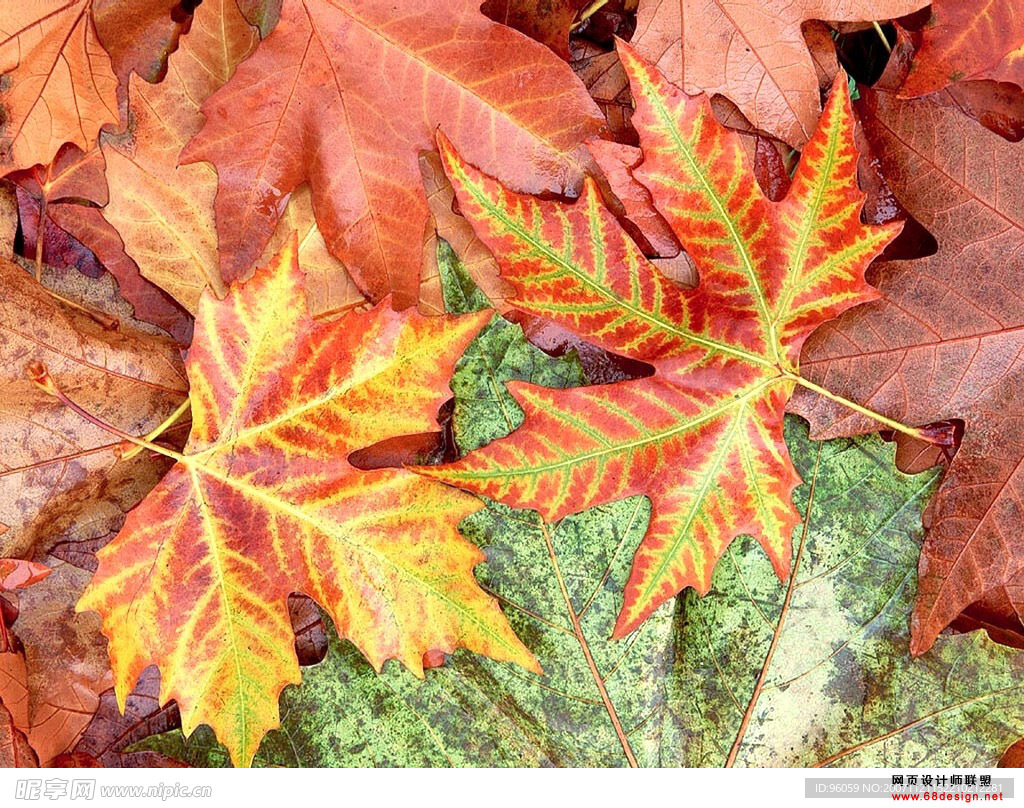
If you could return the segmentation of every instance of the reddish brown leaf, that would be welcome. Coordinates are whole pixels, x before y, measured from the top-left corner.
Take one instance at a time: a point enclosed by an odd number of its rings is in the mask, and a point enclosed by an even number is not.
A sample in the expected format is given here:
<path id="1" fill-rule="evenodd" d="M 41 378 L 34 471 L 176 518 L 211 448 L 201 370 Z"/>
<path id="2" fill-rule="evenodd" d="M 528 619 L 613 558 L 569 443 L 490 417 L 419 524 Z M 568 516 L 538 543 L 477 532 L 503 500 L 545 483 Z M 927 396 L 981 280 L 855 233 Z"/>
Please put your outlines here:
<path id="1" fill-rule="evenodd" d="M 1024 768 L 1024 740 L 1021 740 L 1009 747 L 1003 755 L 999 762 L 999 768 Z"/>
<path id="2" fill-rule="evenodd" d="M 126 752 L 127 748 L 151 735 L 166 732 L 180 727 L 180 718 L 177 706 L 174 702 L 160 706 L 159 695 L 160 675 L 154 666 L 144 671 L 132 693 L 127 697 L 123 714 L 120 709 L 113 688 L 109 689 L 101 695 L 94 715 L 75 746 L 72 754 L 93 761 L 105 767 L 130 768 L 179 766 L 184 765 L 157 753 L 148 751 Z"/>
<path id="3" fill-rule="evenodd" d="M 199 106 L 231 77 L 238 63 L 250 53 L 257 41 L 256 32 L 240 14 L 233 0 L 210 0 L 199 7 L 191 31 L 170 59 L 167 78 L 155 86 L 133 76 L 128 93 L 130 129 L 122 136 L 103 138 L 103 151 L 111 195 L 103 216 L 118 230 L 127 252 L 139 265 L 142 274 L 165 290 L 189 311 L 194 311 L 202 291 L 208 284 L 219 297 L 227 292 L 218 269 L 217 239 L 212 215 L 218 177 L 209 164 L 179 165 L 180 150 L 204 125 Z"/>
<path id="4" fill-rule="evenodd" d="M 389 0 L 285 0 L 279 25 L 227 84 L 202 107 L 208 124 L 183 152 L 182 161 L 210 160 L 218 170 L 217 219 L 222 274 L 228 281 L 248 271 L 262 252 L 292 190 L 304 181 L 310 182 L 318 224 L 330 251 L 346 264 L 362 290 L 376 300 L 393 291 L 398 308 L 413 305 L 418 299 L 423 236 L 429 212 L 420 181 L 419 151 L 432 149 L 435 129 L 440 124 L 470 157 L 522 190 L 576 192 L 587 160 L 580 143 L 601 128 L 600 114 L 567 65 L 541 45 L 481 15 L 478 0 L 431 1 L 397 7 Z"/>
<path id="5" fill-rule="evenodd" d="M 1008 646 L 1024 649 L 1024 616 L 1021 612 L 1021 605 L 1024 601 L 1021 589 L 1022 584 L 1015 581 L 1006 586 L 993 589 L 981 600 L 968 607 L 951 625 L 953 629 L 963 632 L 982 629 L 995 641 Z"/>
<path id="6" fill-rule="evenodd" d="M 73 614 L 72 607 L 90 574 L 49 556 L 57 542 L 95 539 L 118 527 L 126 511 L 154 485 L 167 464 L 142 454 L 128 462 L 117 463 L 118 441 L 103 430 L 75 416 L 34 386 L 23 370 L 30 361 L 42 361 L 59 370 L 79 400 L 98 415 L 126 429 L 143 434 L 161 422 L 180 402 L 187 389 L 178 349 L 171 340 L 142 333 L 125 319 L 118 331 L 108 331 L 84 313 L 66 308 L 49 295 L 20 267 L 2 261 L 0 275 L 5 292 L 0 302 L 0 439 L 5 451 L 0 466 L 0 521 L 12 528 L 0 538 L 0 555 L 31 559 L 55 568 L 53 574 L 19 594 L 20 615 L 14 629 L 24 645 L 29 667 L 28 733 L 43 762 L 64 751 L 87 722 L 99 693 L 111 684 L 97 617 Z M 69 274 L 94 290 L 106 287 L 75 272 Z M 69 295 L 74 285 L 62 288 Z M 10 699 L 4 687 L 0 696 Z"/>
<path id="7" fill-rule="evenodd" d="M 117 441 L 105 431 L 75 416 L 34 386 L 25 374 L 25 366 L 37 360 L 59 371 L 84 405 L 99 417 L 129 431 L 144 434 L 171 413 L 186 394 L 187 386 L 177 346 L 170 340 L 141 333 L 125 322 L 119 331 L 108 331 L 84 313 L 66 308 L 45 292 L 22 267 L 0 260 L 0 274 L 5 293 L 0 300 L 0 442 L 6 448 L 0 464 L 0 521 L 12 528 L 0 540 L 5 555 L 21 557 L 53 533 L 50 517 L 42 516 L 44 506 L 58 511 L 72 509 L 82 491 L 104 479 L 114 464 Z"/>
<path id="8" fill-rule="evenodd" d="M 179 36 L 188 31 L 192 20 L 192 14 L 181 0 L 92 0 L 91 12 L 100 41 L 109 53 L 113 70 L 123 88 L 127 88 L 130 73 L 134 71 L 147 81 L 154 82 L 162 78 L 165 72 L 168 55 L 178 47 Z M 186 0 L 190 9 L 203 1 Z"/>
<path id="9" fill-rule="evenodd" d="M 920 561 L 920 588 L 913 618 L 913 651 L 921 654 L 963 609 L 1012 579 L 1024 566 L 1020 499 L 1024 481 L 1024 444 L 1019 439 L 1015 421 L 1024 373 L 1020 360 L 1024 327 L 1024 301 L 1020 296 L 1020 255 L 1024 242 L 1024 198 L 1019 179 L 1024 168 L 1020 150 L 949 107 L 928 100 L 902 101 L 887 92 L 866 92 L 861 112 L 883 169 L 899 201 L 937 237 L 938 254 L 918 261 L 885 263 L 875 268 L 874 280 L 884 298 L 861 307 L 819 330 L 806 347 L 803 366 L 813 379 L 905 423 L 926 424 L 946 419 L 962 419 L 964 438 L 930 510 L 930 530 Z M 803 393 L 794 401 L 795 411 L 810 419 L 816 436 L 848 435 L 875 429 L 864 419 Z"/>
<path id="10" fill-rule="evenodd" d="M 547 46 L 563 59 L 568 61 L 570 57 L 569 48 L 570 29 L 580 10 L 587 5 L 589 0 L 484 0 L 481 6 L 481 11 L 493 20 L 516 29 L 533 39 Z"/>
<path id="11" fill-rule="evenodd" d="M 17 729 L 26 733 L 30 725 L 29 718 L 29 705 L 28 674 L 24 654 L 19 650 L 10 650 L 0 653 L 0 700 L 10 713 Z"/>
<path id="12" fill-rule="evenodd" d="M 988 79 L 1024 85 L 1024 13 L 1018 0 L 979 0 L 975 3 L 958 0 L 934 0 L 932 16 L 923 30 L 923 42 L 913 61 L 913 67 L 902 88 L 903 94 L 913 97 L 929 94 L 964 79 Z"/>
<path id="13" fill-rule="evenodd" d="M 933 97 L 936 103 L 954 106 L 1008 140 L 1019 141 L 1024 137 L 1024 91 L 1016 84 L 986 80 L 964 80 L 955 82 Z M 874 87 L 897 92 L 907 78 L 920 34 L 916 32 L 909 32 L 897 23 L 895 27 L 897 39 L 883 74 Z"/>
<path id="14" fill-rule="evenodd" d="M 9 768 L 38 768 L 39 762 L 26 737 L 16 726 L 10 713 L 4 705 L 0 702 L 0 767 Z"/>
<path id="15" fill-rule="evenodd" d="M 628 80 L 616 53 L 610 50 L 575 58 L 571 63 L 573 70 L 587 88 L 603 115 L 614 140 L 621 143 L 636 145 L 638 141 L 637 135 L 630 122 L 632 106 Z"/>
<path id="16" fill-rule="evenodd" d="M 802 28 L 803 34 L 814 68 L 820 91 L 827 91 L 831 85 L 840 68 L 831 29 L 821 21 L 813 20 L 804 24 Z"/>

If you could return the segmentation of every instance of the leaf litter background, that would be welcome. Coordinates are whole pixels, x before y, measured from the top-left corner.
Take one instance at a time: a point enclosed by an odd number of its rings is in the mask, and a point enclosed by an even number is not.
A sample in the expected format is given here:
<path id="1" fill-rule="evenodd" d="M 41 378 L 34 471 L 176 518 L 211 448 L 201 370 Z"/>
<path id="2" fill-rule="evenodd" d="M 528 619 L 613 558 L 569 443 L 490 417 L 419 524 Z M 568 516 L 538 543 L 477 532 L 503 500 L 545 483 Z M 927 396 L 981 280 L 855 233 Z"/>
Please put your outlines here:
<path id="1" fill-rule="evenodd" d="M 390 4 L 349 0 L 175 3 L 150 0 L 129 12 L 116 0 L 71 0 L 28 9 L 0 1 L 0 224 L 2 228 L 0 534 L 0 755 L 6 765 L 372 765 L 994 766 L 1024 731 L 1019 685 L 1024 648 L 1017 427 L 1021 137 L 1024 133 L 1024 17 L 1006 0 L 984 18 L 957 1 L 867 0 L 852 3 L 738 4 L 728 16 L 708 3 L 505 0 L 422 5 L 395 15 Z M 460 159 L 517 193 L 575 198 L 587 175 L 638 254 L 684 291 L 711 266 L 661 201 L 648 169 L 660 153 L 631 122 L 632 98 L 616 35 L 688 93 L 708 93 L 715 116 L 738 135 L 753 175 L 771 200 L 783 199 L 838 74 L 850 72 L 865 226 L 907 223 L 866 275 L 881 295 L 818 327 L 801 352 L 805 378 L 936 440 L 938 447 L 895 433 L 804 386 L 786 416 L 785 445 L 802 483 L 793 493 L 792 563 L 774 567 L 756 541 L 727 526 L 711 582 L 678 581 L 622 639 L 612 640 L 636 553 L 649 529 L 652 501 L 643 496 L 577 502 L 551 523 L 493 500 L 472 498 L 400 469 L 402 464 L 447 464 L 529 425 L 507 382 L 561 389 L 642 383 L 652 367 L 575 322 L 532 300 L 510 285 L 506 259 L 453 189 L 434 142 L 439 127 Z M 305 563 L 323 584 L 276 579 L 274 595 L 245 593 L 276 638 L 246 663 L 263 669 L 279 654 L 287 667 L 260 680 L 261 726 L 240 739 L 226 694 L 217 709 L 172 687 L 174 666 L 217 669 L 217 636 L 232 637 L 237 614 L 203 596 L 204 553 L 187 540 L 175 554 L 179 571 L 153 587 L 153 607 L 136 618 L 174 637 L 162 614 L 199 632 L 185 651 L 138 647 L 128 631 L 102 626 L 97 613 L 75 607 L 127 515 L 179 460 L 192 422 L 183 414 L 142 453 L 100 424 L 143 437 L 192 398 L 193 441 L 205 427 L 195 368 L 235 353 L 214 347 L 260 319 L 295 318 L 307 346 L 374 316 L 395 340 L 389 350 L 334 349 L 357 375 L 379 365 L 391 394 L 364 399 L 324 369 L 356 421 L 333 430 L 362 440 L 310 439 L 341 481 L 388 480 L 440 505 L 406 549 L 464 569 L 466 597 L 486 606 L 485 633 L 506 632 L 512 653 L 471 642 L 461 615 L 391 643 L 385 625 L 423 607 L 390 603 L 374 574 L 339 589 L 333 581 L 351 558 L 315 552 Z M 279 492 L 302 482 L 308 447 L 288 426 L 272 451 L 247 462 L 245 442 L 230 438 L 230 473 L 251 462 L 247 486 Z M 130 526 L 107 551 L 85 606 L 102 602 L 103 580 L 153 565 Z M 290 262 L 304 273 L 304 291 L 247 304 L 239 281 Z M 422 319 L 480 311 L 464 353 L 398 335 L 470 330 L 470 319 Z M 342 494 L 324 483 L 321 533 Z M 25 375 L 40 362 L 64 403 Z M 267 375 L 275 360 L 261 347 L 247 366 Z M 391 412 L 392 432 L 361 416 L 376 407 Z M 304 377 L 315 386 L 320 370 L 311 347 Z M 210 674 L 218 693 L 231 694 L 231 682 Z M 244 389 L 225 400 L 241 411 Z M 465 561 L 436 551 L 447 542 Z"/>

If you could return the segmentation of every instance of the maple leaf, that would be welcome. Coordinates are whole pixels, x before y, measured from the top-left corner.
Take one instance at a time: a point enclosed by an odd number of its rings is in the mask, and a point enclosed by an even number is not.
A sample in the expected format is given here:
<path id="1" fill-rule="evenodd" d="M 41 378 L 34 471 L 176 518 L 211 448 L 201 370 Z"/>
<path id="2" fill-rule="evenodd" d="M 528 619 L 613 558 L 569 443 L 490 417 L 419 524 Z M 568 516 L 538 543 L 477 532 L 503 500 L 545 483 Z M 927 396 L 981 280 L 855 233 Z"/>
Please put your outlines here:
<path id="1" fill-rule="evenodd" d="M 620 765 L 635 755 L 623 728 L 644 726 L 643 741 L 634 740 L 637 754 L 642 754 L 661 725 L 658 720 L 645 722 L 667 697 L 675 620 L 670 606 L 647 624 L 644 635 L 626 649 L 607 640 L 617 609 L 617 591 L 607 581 L 622 582 L 629 570 L 628 548 L 641 540 L 649 508 L 644 498 L 636 497 L 548 526 L 533 515 L 493 503 L 459 523 L 460 532 L 487 553 L 488 563 L 480 568 L 481 583 L 501 600 L 515 630 L 551 664 L 544 679 L 526 679 L 513 666 L 458 651 L 419 680 L 392 663 L 378 674 L 355 649 L 333 637 L 325 660 L 303 672 L 303 686 L 282 694 L 283 732 L 269 732 L 255 759 L 257 765 L 287 766 Z M 467 347 L 452 376 L 454 433 L 460 453 L 508 432 L 523 419 L 521 411 L 505 388 L 507 381 L 525 378 L 558 387 L 583 383 L 578 356 L 549 357 L 528 342 L 519 326 L 496 317 Z M 200 729 L 186 742 L 177 731 L 141 743 L 133 754 L 156 753 L 203 766 L 228 764 L 228 754 Z M 487 306 L 487 300 L 468 278 L 468 269 L 448 254 L 442 262 L 446 310 L 458 314 Z M 460 720 L 449 720 L 454 709 Z"/>
<path id="2" fill-rule="evenodd" d="M 393 290 L 395 306 L 404 307 L 417 302 L 424 228 L 429 212 L 420 184 L 419 151 L 432 149 L 435 128 L 443 124 L 467 156 L 524 190 L 570 192 L 577 188 L 587 159 L 581 142 L 601 128 L 600 114 L 569 68 L 545 47 L 481 15 L 478 0 L 408 4 L 398 13 L 390 0 L 285 0 L 278 25 L 224 87 L 202 105 L 207 124 L 182 153 L 182 162 L 205 160 L 215 164 L 219 178 L 216 206 L 222 276 L 230 281 L 248 270 L 265 247 L 290 192 L 305 180 L 310 183 L 318 224 L 330 251 L 346 264 L 361 289 L 376 301 Z"/>
<path id="3" fill-rule="evenodd" d="M 911 71 L 903 84 L 902 93 L 911 97 L 927 95 L 961 80 L 986 79 L 1012 83 L 1024 88 L 1024 12 L 1016 0 L 983 0 L 977 3 L 965 3 L 948 0 L 934 0 L 931 17 L 923 31 L 923 41 L 913 60 Z"/>
<path id="4" fill-rule="evenodd" d="M 227 291 L 219 272 L 214 214 L 217 174 L 209 164 L 179 165 L 180 148 L 202 127 L 201 103 L 228 80 L 237 65 L 254 47 L 257 33 L 240 14 L 234 0 L 208 0 L 197 9 L 191 29 L 180 49 L 169 58 L 167 77 L 155 87 L 133 77 L 128 95 L 131 125 L 126 133 L 106 134 L 102 139 L 111 191 L 102 215 L 117 228 L 113 245 L 82 216 L 71 217 L 69 228 L 117 270 L 123 260 L 137 263 L 143 275 L 170 293 L 183 306 L 193 313 L 202 290 L 208 286 L 220 297 Z M 309 279 L 308 296 L 311 309 L 317 317 L 340 312 L 366 302 L 342 264 L 330 255 L 315 224 L 309 190 L 304 184 L 293 193 L 259 261 L 267 263 L 295 230 L 300 234 L 300 262 Z M 117 232 L 123 240 L 127 254 L 121 250 Z"/>
<path id="5" fill-rule="evenodd" d="M 777 204 L 765 198 L 747 165 L 738 138 L 716 122 L 707 100 L 688 97 L 622 43 L 618 48 L 631 82 L 645 162 L 635 170 L 701 274 L 696 290 L 682 291 L 657 272 L 602 204 L 591 180 L 575 205 L 514 194 L 469 165 L 445 145 L 442 151 L 462 212 L 499 259 L 503 275 L 517 287 L 516 307 L 557 322 L 611 352 L 649 363 L 656 371 L 652 378 L 568 391 L 552 391 L 519 384 L 510 387 L 526 413 L 525 427 L 452 465 L 416 471 L 515 506 L 537 509 L 548 522 L 595 505 L 638 494 L 650 496 L 653 512 L 648 532 L 637 552 L 615 635 L 621 637 L 638 627 L 654 609 L 688 585 L 706 593 L 715 563 L 733 536 L 750 533 L 759 540 L 782 578 L 790 565 L 790 532 L 798 520 L 790 495 L 799 480 L 786 455 L 782 436 L 783 408 L 797 383 L 800 345 L 818 324 L 877 294 L 862 280 L 866 265 L 899 231 L 899 225 L 865 226 L 858 219 L 864 197 L 857 187 L 850 105 L 843 80 L 838 78 L 819 128 L 808 143 L 788 196 Z"/>
<path id="6" fill-rule="evenodd" d="M 17 0 L 4 0 L 0 9 L 0 76 L 5 77 L 0 92 L 0 171 L 28 168 L 35 164 L 48 164 L 65 142 L 73 142 L 85 151 L 94 144 L 99 131 L 106 123 L 117 123 L 117 83 L 108 54 L 99 42 L 91 14 L 91 0 L 49 0 L 37 3 L 22 3 Z"/>
<path id="7" fill-rule="evenodd" d="M 733 2 L 698 0 L 640 0 L 634 47 L 689 93 L 722 94 L 735 103 L 752 125 L 800 149 L 811 136 L 820 111 L 818 82 L 815 65 L 801 31 L 801 24 L 810 20 L 854 21 L 888 19 L 904 16 L 927 5 L 926 0 L 813 0 L 798 4 L 776 0 L 740 0 Z"/>
<path id="8" fill-rule="evenodd" d="M 913 619 L 913 650 L 920 654 L 964 608 L 1008 583 L 1024 568 L 1024 548 L 1018 519 L 1024 449 L 1015 427 L 1015 401 L 1024 389 L 1019 341 L 1024 319 L 1024 303 L 1017 293 L 1021 246 L 1024 242 L 1024 196 L 1019 192 L 1020 148 L 987 131 L 952 107 L 929 100 L 901 101 L 893 93 L 865 91 L 863 98 L 864 122 L 886 176 L 899 202 L 937 238 L 938 253 L 911 263 L 893 262 L 878 265 L 874 278 L 883 298 L 826 326 L 807 344 L 803 364 L 808 376 L 887 415 L 921 424 L 957 418 L 964 422 L 964 438 L 930 510 L 930 530 L 922 552 L 920 592 Z M 871 430 L 867 422 L 811 396 L 795 397 L 793 410 L 811 420 L 815 434 L 827 437 Z"/>
<path id="9" fill-rule="evenodd" d="M 424 432 L 433 424 L 455 358 L 488 318 L 486 314 L 453 319 L 394 313 L 387 305 L 318 325 L 306 314 L 295 239 L 277 259 L 221 301 L 206 293 L 200 301 L 195 339 L 187 361 L 194 423 L 188 444 L 157 488 L 130 514 L 118 538 L 98 553 L 99 570 L 77 608 L 101 612 L 121 706 L 144 667 L 156 663 L 161 671 L 161 703 L 176 699 L 188 734 L 200 723 L 210 724 L 238 764 L 248 765 L 264 733 L 278 724 L 277 700 L 283 686 L 300 681 L 287 605 L 291 592 L 304 592 L 327 609 L 342 635 L 351 639 L 377 668 L 393 657 L 420 674 L 426 652 L 464 647 L 538 671 L 535 661 L 508 626 L 496 603 L 479 589 L 471 572 L 484 556 L 455 533 L 455 522 L 478 507 L 475 500 L 401 469 L 358 470 L 345 459 L 353 451 L 389 437 Z"/>

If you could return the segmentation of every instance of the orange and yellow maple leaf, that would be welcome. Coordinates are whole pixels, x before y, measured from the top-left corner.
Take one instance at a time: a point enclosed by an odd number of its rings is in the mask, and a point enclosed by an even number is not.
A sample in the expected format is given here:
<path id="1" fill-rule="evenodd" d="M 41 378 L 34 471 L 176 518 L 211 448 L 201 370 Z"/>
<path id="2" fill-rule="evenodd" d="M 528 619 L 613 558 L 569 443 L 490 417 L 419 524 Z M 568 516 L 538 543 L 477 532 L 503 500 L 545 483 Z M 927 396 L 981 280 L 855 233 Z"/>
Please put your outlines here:
<path id="1" fill-rule="evenodd" d="M 788 196 L 774 204 L 760 190 L 737 138 L 716 122 L 706 98 L 689 97 L 620 43 L 636 106 L 633 119 L 646 157 L 635 173 L 700 271 L 700 285 L 683 292 L 658 273 L 605 207 L 592 180 L 576 205 L 515 194 L 472 167 L 443 142 L 443 156 L 462 211 L 499 260 L 503 276 L 517 288 L 514 306 L 556 321 L 606 349 L 651 364 L 657 372 L 647 379 L 562 391 L 523 385 L 509 386 L 527 413 L 523 428 L 449 466 L 419 470 L 424 474 L 515 506 L 536 509 L 548 520 L 637 494 L 647 494 L 653 507 L 648 531 L 637 552 L 614 635 L 629 634 L 660 605 L 689 585 L 706 593 L 716 561 L 735 535 L 751 534 L 761 543 L 782 578 L 790 566 L 792 530 L 799 520 L 790 495 L 799 481 L 783 440 L 783 411 L 796 384 L 809 384 L 798 375 L 801 344 L 818 324 L 877 294 L 863 279 L 867 265 L 899 231 L 900 225 L 870 226 L 859 222 L 864 197 L 856 183 L 857 154 L 852 139 L 852 115 L 844 81 L 838 78 L 819 127 L 808 143 Z"/>
<path id="2" fill-rule="evenodd" d="M 161 703 L 176 699 L 186 734 L 202 722 L 210 725 L 238 763 L 249 764 L 265 732 L 279 724 L 277 697 L 284 686 L 300 680 L 287 602 L 291 592 L 307 593 L 328 611 L 342 637 L 350 639 L 378 669 L 391 658 L 422 675 L 424 654 L 463 647 L 540 672 L 536 662 L 508 625 L 496 602 L 479 589 L 472 572 L 484 555 L 455 531 L 459 520 L 480 507 L 476 499 L 402 469 L 359 470 L 347 461 L 349 453 L 386 438 L 429 431 L 446 396 L 453 364 L 490 315 L 431 318 L 393 311 L 386 302 L 366 314 L 352 313 L 330 323 L 316 323 L 306 312 L 294 238 L 273 263 L 219 301 L 207 290 L 199 304 L 195 340 L 187 363 L 193 419 L 189 442 L 166 477 L 129 517 L 116 539 L 98 553 L 99 570 L 77 608 L 101 612 L 121 706 L 144 668 L 155 663 L 161 670 Z"/>

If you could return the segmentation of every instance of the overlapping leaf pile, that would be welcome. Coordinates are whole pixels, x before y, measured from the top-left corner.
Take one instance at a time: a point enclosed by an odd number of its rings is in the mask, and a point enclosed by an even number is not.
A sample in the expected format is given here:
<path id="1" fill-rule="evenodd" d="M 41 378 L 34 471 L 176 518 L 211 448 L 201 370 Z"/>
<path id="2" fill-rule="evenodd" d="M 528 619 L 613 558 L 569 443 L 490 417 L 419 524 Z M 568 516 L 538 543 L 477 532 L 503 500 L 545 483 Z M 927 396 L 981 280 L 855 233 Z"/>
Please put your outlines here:
<path id="1" fill-rule="evenodd" d="M 0 1 L 0 545 L 0 755 L 4 765 L 905 766 L 992 766 L 1024 732 L 1024 543 L 1021 504 L 1019 251 L 1024 239 L 1024 16 L 1012 0 L 992 0 L 983 11 L 949 0 L 718 4 L 686 0 L 386 2 L 382 0 Z"/>

